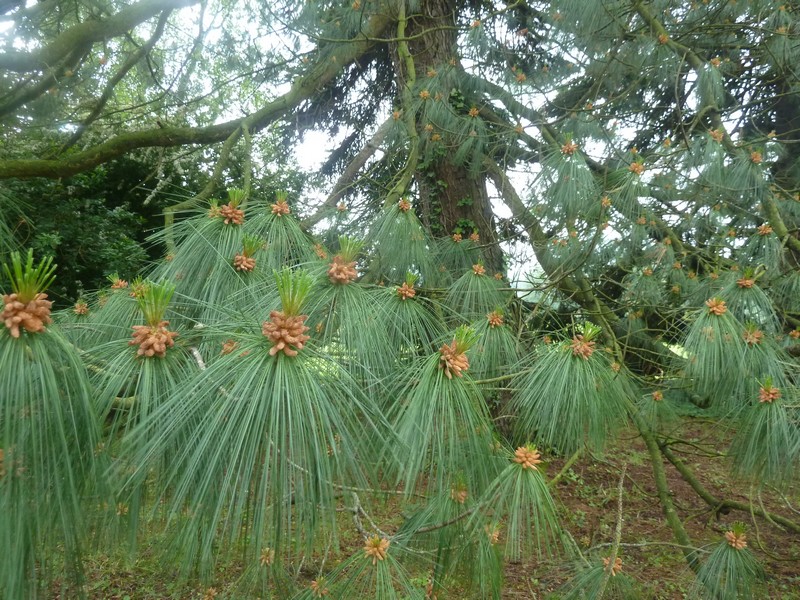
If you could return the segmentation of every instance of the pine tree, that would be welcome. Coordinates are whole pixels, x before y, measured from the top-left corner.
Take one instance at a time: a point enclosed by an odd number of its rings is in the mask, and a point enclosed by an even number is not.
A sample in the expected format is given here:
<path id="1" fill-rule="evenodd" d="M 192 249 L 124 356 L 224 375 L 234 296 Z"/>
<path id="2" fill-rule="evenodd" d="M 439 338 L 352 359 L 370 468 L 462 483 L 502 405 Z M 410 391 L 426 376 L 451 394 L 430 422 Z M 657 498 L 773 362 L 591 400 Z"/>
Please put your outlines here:
<path id="1" fill-rule="evenodd" d="M 143 273 L 110 274 L 111 288 L 84 295 L 50 322 L 51 262 L 12 252 L 25 242 L 20 184 L 0 190 L 0 256 L 7 265 L 0 339 L 0 524 L 11 559 L 2 564 L 3 597 L 35 597 L 63 561 L 72 586 L 81 586 L 81 555 L 88 536 L 128 526 L 132 542 L 143 521 L 163 519 L 182 573 L 206 578 L 225 561 L 242 561 L 241 589 L 284 597 L 444 597 L 457 581 L 480 597 L 501 597 L 503 564 L 525 558 L 581 561 L 564 594 L 630 597 L 635 586 L 616 554 L 584 557 L 570 538 L 544 465 L 554 457 L 602 453 L 621 428 L 632 427 L 647 449 L 663 514 L 697 581 L 691 593 L 708 598 L 757 597 L 762 571 L 738 524 L 708 553 L 690 539 L 668 487 L 664 457 L 713 510 L 732 507 L 800 531 L 798 522 L 753 505 L 715 498 L 671 445 L 682 413 L 701 411 L 731 435 L 727 455 L 731 478 L 755 495 L 797 484 L 800 443 L 798 360 L 800 353 L 800 88 L 800 7 L 780 1 L 586 0 L 533 1 L 365 0 L 255 6 L 213 1 L 192 13 L 193 0 L 0 6 L 9 23 L 0 57 L 0 178 L 66 177 L 90 171 L 133 151 L 158 153 L 159 162 L 198 160 L 197 145 L 217 151 L 199 192 L 167 209 L 165 227 L 150 239 L 165 257 Z M 325 130 L 336 146 L 319 172 L 331 190 L 321 203 L 299 193 L 267 195 L 253 183 L 286 176 L 258 142 L 269 131 L 291 146 L 306 127 Z M 338 546 L 345 510 L 365 542 L 337 565 L 314 564 L 320 575 L 304 590 L 296 573 L 316 549 Z M 396 531 L 371 519 L 372 507 L 392 492 L 409 508 Z M 184 183 L 179 169 L 159 170 L 156 197 Z M 423 587 L 409 574 L 423 569 L 432 576 Z M 532 271 L 526 285 L 513 280 L 520 269 Z M 25 498 L 43 498 L 34 511 Z"/>

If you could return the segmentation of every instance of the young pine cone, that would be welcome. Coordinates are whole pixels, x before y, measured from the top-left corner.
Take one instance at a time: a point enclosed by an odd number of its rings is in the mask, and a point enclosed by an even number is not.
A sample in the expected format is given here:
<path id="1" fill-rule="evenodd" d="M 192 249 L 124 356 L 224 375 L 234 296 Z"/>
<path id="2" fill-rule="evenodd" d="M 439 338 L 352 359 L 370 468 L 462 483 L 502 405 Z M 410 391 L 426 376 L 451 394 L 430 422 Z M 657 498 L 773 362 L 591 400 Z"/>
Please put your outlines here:
<path id="1" fill-rule="evenodd" d="M 13 338 L 19 338 L 21 328 L 31 333 L 45 332 L 45 325 L 52 322 L 50 315 L 52 302 L 47 300 L 47 295 L 42 293 L 36 295 L 34 299 L 26 303 L 19 301 L 16 292 L 9 295 L 3 295 L 4 308 L 0 316 Z"/>
<path id="2" fill-rule="evenodd" d="M 224 223 L 227 224 L 242 225 L 244 221 L 244 211 L 237 208 L 229 204 L 222 205 L 219 210 L 220 214 L 224 219 Z"/>
<path id="3" fill-rule="evenodd" d="M 328 270 L 328 276 L 331 282 L 335 284 L 348 284 L 358 276 L 355 268 L 356 261 L 344 262 L 340 256 L 335 256 Z"/>
<path id="4" fill-rule="evenodd" d="M 309 330 L 309 326 L 303 325 L 308 315 L 287 316 L 281 311 L 273 310 L 270 314 L 270 320 L 262 323 L 262 333 L 274 344 L 268 353 L 273 356 L 282 350 L 286 356 L 296 356 L 299 350 L 303 350 L 304 344 L 311 338 L 304 333 Z"/>
<path id="5" fill-rule="evenodd" d="M 129 345 L 140 345 L 136 354 L 140 356 L 151 357 L 156 356 L 162 358 L 166 355 L 166 348 L 174 346 L 174 338 L 178 336 L 177 332 L 168 331 L 166 327 L 169 323 L 168 321 L 161 321 L 158 326 L 154 327 L 146 325 L 133 326 L 133 339 L 129 341 Z"/>
<path id="6" fill-rule="evenodd" d="M 416 294 L 416 290 L 414 290 L 413 286 L 409 286 L 408 283 L 403 283 L 401 287 L 397 288 L 397 293 L 399 297 L 403 300 L 414 298 Z"/>
<path id="7" fill-rule="evenodd" d="M 595 341 L 586 340 L 583 335 L 576 335 L 570 345 L 573 355 L 581 358 L 584 360 L 588 360 L 594 352 L 595 348 Z"/>
<path id="8" fill-rule="evenodd" d="M 256 263 L 255 259 L 251 257 L 246 256 L 242 254 L 237 254 L 233 260 L 233 264 L 236 270 L 240 271 L 249 272 L 254 270 Z"/>
<path id="9" fill-rule="evenodd" d="M 453 375 L 457 377 L 462 377 L 462 373 L 469 368 L 469 360 L 465 354 L 458 352 L 455 339 L 450 345 L 445 344 L 440 349 L 440 360 L 439 367 L 443 369 L 445 374 L 448 379 L 452 379 Z"/>

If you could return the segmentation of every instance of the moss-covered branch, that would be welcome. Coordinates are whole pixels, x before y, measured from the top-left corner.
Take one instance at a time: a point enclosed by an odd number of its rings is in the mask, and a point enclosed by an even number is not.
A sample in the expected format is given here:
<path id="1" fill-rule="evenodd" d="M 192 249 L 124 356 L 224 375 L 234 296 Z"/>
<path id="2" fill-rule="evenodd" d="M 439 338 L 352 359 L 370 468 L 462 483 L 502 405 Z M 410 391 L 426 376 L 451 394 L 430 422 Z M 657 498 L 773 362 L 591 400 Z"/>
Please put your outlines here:
<path id="1" fill-rule="evenodd" d="M 0 179 L 41 177 L 52 178 L 68 177 L 88 170 L 139 148 L 154 147 L 173 147 L 197 144 L 207 145 L 222 142 L 246 123 L 251 133 L 258 132 L 316 93 L 346 67 L 372 47 L 371 36 L 382 31 L 388 23 L 388 17 L 376 16 L 371 19 L 362 33 L 342 47 L 338 54 L 338 60 L 321 62 L 315 65 L 305 74 L 296 79 L 289 91 L 250 115 L 215 125 L 203 127 L 162 127 L 122 133 L 102 143 L 58 159 L 29 159 L 0 161 Z"/>
<path id="2" fill-rule="evenodd" d="M 200 0 L 143 0 L 126 7 L 110 17 L 100 20 L 96 19 L 84 21 L 65 30 L 49 43 L 35 50 L 24 52 L 7 52 L 0 55 L 0 69 L 22 73 L 46 70 L 61 62 L 64 56 L 70 55 L 78 48 L 125 34 L 138 25 L 163 12 L 196 4 Z"/>

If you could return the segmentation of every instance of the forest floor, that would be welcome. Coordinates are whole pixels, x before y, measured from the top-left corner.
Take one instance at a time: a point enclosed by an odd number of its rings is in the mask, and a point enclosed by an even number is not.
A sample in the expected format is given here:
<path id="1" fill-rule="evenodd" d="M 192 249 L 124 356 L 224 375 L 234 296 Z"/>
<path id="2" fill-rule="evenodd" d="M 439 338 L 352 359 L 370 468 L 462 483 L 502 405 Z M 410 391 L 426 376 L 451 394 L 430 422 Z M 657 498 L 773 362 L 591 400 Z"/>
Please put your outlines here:
<path id="1" fill-rule="evenodd" d="M 635 598 L 666 600 L 685 598 L 691 587 L 693 576 L 664 518 L 653 481 L 652 469 L 645 445 L 633 430 L 626 430 L 602 456 L 583 456 L 564 470 L 565 459 L 553 459 L 546 468 L 549 478 L 563 470 L 554 491 L 562 522 L 587 560 L 599 562 L 610 553 L 621 516 L 620 556 L 624 573 L 634 580 Z M 90 600 L 132 600 L 179 599 L 195 600 L 250 599 L 259 597 L 234 591 L 243 569 L 235 563 L 220 567 L 214 574 L 210 585 L 180 578 L 175 567 L 163 558 L 164 533 L 154 526 L 146 530 L 134 559 L 95 551 L 87 561 L 87 589 Z M 766 570 L 766 579 L 756 598 L 779 600 L 800 599 L 800 536 L 746 511 L 717 511 L 698 496 L 670 463 L 664 461 L 671 493 L 679 515 L 702 560 L 736 520 L 746 523 L 748 545 Z M 720 448 L 726 448 L 729 434 L 712 421 L 685 417 L 671 436 L 682 441 L 670 447 L 691 468 L 706 488 L 718 499 L 735 500 L 757 508 L 762 507 L 800 523 L 800 490 L 796 487 L 781 494 L 769 488 L 751 498 L 749 486 L 735 483 L 728 474 L 726 459 L 715 455 Z M 558 600 L 558 588 L 571 576 L 577 563 L 567 564 L 560 560 L 508 563 L 504 572 L 503 599 Z M 372 517 L 388 532 L 399 525 L 401 508 L 398 496 L 389 496 L 385 502 L 379 502 Z M 343 511 L 342 559 L 364 544 L 348 513 Z M 319 565 L 316 556 L 298 570 L 300 581 L 315 579 Z M 438 600 L 465 599 L 470 597 L 455 585 L 438 595 Z M 425 586 L 426 573 L 412 574 L 414 583 Z M 70 593 L 53 592 L 51 598 L 70 598 Z M 620 514 L 620 481 L 622 485 Z"/>

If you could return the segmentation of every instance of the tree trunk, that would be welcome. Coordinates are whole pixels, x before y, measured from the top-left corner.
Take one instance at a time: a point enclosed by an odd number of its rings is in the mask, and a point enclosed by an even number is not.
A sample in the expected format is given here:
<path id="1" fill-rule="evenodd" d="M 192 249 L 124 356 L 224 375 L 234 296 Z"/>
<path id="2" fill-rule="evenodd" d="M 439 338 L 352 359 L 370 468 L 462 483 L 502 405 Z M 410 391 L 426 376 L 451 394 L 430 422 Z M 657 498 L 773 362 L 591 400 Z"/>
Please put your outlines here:
<path id="1" fill-rule="evenodd" d="M 484 263 L 490 272 L 505 272 L 502 253 L 498 245 L 495 222 L 484 175 L 476 175 L 463 166 L 455 164 L 453 157 L 458 148 L 448 147 L 443 156 L 428 166 L 424 172 L 418 172 L 416 178 L 423 210 L 430 211 L 422 219 L 429 227 L 433 235 L 441 237 L 451 235 L 458 230 L 462 231 L 465 238 L 473 233 L 479 233 Z M 429 69 L 440 70 L 446 65 L 456 65 L 456 71 L 461 70 L 456 49 L 456 35 L 454 16 L 457 11 L 456 0 L 423 0 L 419 11 L 409 18 L 406 34 L 410 53 L 413 58 L 417 78 L 425 77 Z M 395 69 L 399 89 L 403 88 L 407 79 L 403 62 L 397 59 L 397 50 L 393 48 Z M 425 124 L 417 122 L 417 128 L 421 135 Z"/>

